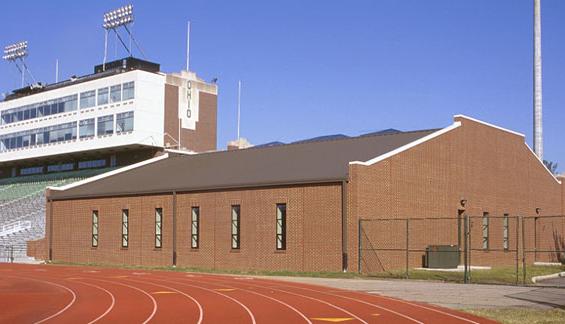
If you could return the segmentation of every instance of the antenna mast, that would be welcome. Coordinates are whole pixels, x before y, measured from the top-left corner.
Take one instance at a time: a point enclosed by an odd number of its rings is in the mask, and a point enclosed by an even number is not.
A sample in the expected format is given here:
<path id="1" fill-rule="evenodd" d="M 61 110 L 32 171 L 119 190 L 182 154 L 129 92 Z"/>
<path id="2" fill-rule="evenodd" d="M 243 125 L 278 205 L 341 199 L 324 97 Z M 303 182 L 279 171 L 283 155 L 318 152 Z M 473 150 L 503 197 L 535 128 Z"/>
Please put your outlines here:
<path id="1" fill-rule="evenodd" d="M 191 23 L 192 22 L 188 21 L 187 28 L 187 43 L 186 62 L 186 70 L 188 73 L 190 67 L 189 62 L 190 64 L 190 39 L 191 27 Z"/>
<path id="2" fill-rule="evenodd" d="M 241 102 L 241 80 L 239 80 L 238 83 L 238 93 L 237 112 L 237 136 L 238 142 L 240 139 L 240 120 Z"/>

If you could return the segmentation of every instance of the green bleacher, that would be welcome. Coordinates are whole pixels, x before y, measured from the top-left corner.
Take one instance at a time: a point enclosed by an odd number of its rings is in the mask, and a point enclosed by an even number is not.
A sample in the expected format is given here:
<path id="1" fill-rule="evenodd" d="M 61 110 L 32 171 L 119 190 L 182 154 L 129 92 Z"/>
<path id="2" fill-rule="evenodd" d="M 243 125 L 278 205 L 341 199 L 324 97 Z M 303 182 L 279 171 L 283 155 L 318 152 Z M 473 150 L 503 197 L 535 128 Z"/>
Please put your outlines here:
<path id="1" fill-rule="evenodd" d="M 90 169 L 74 171 L 46 174 L 24 176 L 2 179 L 0 181 L 0 204 L 18 199 L 32 196 L 41 193 L 49 186 L 60 186 L 71 183 L 103 173 L 116 169 L 117 168 L 105 168 L 103 169 Z"/>

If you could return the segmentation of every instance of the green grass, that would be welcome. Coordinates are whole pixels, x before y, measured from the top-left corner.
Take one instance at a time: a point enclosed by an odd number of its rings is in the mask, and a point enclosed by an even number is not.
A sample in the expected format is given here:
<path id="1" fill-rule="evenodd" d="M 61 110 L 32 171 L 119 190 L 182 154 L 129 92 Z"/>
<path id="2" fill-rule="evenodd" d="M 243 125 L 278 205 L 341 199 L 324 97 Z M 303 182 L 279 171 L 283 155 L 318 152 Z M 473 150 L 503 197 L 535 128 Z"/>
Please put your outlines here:
<path id="1" fill-rule="evenodd" d="M 376 278 L 391 279 L 396 279 L 405 278 L 405 273 L 401 271 L 365 274 L 360 274 L 353 272 L 303 272 L 284 270 L 277 271 L 255 270 L 232 270 L 165 266 L 167 267 L 151 266 L 137 266 L 95 263 L 85 263 L 81 264 L 73 263 L 54 262 L 53 264 L 115 268 L 146 270 L 157 270 L 187 272 L 193 272 L 242 275 L 277 276 L 304 277 L 332 278 L 353 279 L 372 279 Z M 496 284 L 516 284 L 515 268 L 511 267 L 498 267 L 491 270 L 476 270 L 472 271 L 471 278 L 471 283 Z M 409 274 L 409 279 L 420 280 L 431 280 L 447 282 L 463 282 L 463 272 L 448 272 L 417 270 L 411 270 Z M 531 266 L 527 268 L 527 283 L 531 284 L 531 278 L 534 276 L 545 275 L 565 271 L 565 266 Z M 519 283 L 522 283 L 522 273 L 520 268 Z"/>
<path id="2" fill-rule="evenodd" d="M 107 264 L 99 263 L 71 263 L 54 261 L 50 264 L 56 265 L 79 266 L 85 266 L 111 268 L 116 268 L 140 270 L 159 270 L 166 271 L 189 272 L 209 273 L 218 274 L 248 275 L 267 276 L 285 276 L 308 277 L 331 278 L 367 278 L 367 277 L 357 273 L 349 272 L 302 272 L 283 270 L 277 271 L 255 270 L 232 270 L 183 267 L 161 266 L 148 266 L 126 265 Z"/>
<path id="3" fill-rule="evenodd" d="M 496 284 L 516 284 L 516 267 L 496 267 L 489 270 L 473 270 L 471 273 L 471 283 Z M 464 282 L 464 272 L 448 272 L 420 270 L 409 270 L 409 278 L 419 280 L 432 280 L 448 282 Z M 528 266 L 526 269 L 526 284 L 532 284 L 531 278 L 537 276 L 550 274 L 565 271 L 565 266 Z M 369 274 L 369 276 L 380 278 L 406 278 L 405 271 L 389 271 L 391 272 L 373 273 Z M 518 283 L 522 283 L 523 279 L 522 269 L 518 268 Z"/>
<path id="4" fill-rule="evenodd" d="M 546 310 L 544 309 L 522 308 L 490 308 L 488 309 L 465 309 L 464 311 L 478 316 L 495 320 L 502 323 L 511 324 L 523 323 L 534 324 L 550 324 L 565 323 L 565 310 L 559 309 L 550 309 Z"/>

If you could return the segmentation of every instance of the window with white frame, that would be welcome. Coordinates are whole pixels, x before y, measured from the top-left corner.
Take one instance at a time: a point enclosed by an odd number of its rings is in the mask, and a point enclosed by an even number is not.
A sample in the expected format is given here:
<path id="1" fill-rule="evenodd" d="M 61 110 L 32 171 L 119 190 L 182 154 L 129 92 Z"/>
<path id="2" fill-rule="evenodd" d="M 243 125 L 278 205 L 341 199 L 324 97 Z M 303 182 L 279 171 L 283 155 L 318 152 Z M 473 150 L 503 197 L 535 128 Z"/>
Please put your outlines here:
<path id="1" fill-rule="evenodd" d="M 162 208 L 156 208 L 155 211 L 155 248 L 161 248 L 162 246 L 162 230 L 163 212 Z"/>
<path id="2" fill-rule="evenodd" d="M 231 212 L 231 248 L 234 249 L 240 249 L 241 244 L 240 243 L 240 238 L 241 240 L 240 233 L 241 230 L 240 225 L 240 205 L 232 205 Z"/>
<path id="3" fill-rule="evenodd" d="M 99 218 L 98 211 L 93 209 L 92 214 L 92 221 L 91 219 L 92 225 L 92 247 L 96 247 L 98 246 L 99 238 Z"/>
<path id="4" fill-rule="evenodd" d="M 276 207 L 276 250 L 286 250 L 286 204 L 277 204 Z"/>
<path id="5" fill-rule="evenodd" d="M 200 211 L 199 207 L 192 207 L 191 212 L 191 248 L 196 249 L 199 247 L 199 240 L 200 218 Z"/>
<path id="6" fill-rule="evenodd" d="M 122 212 L 122 247 L 127 248 L 129 244 L 129 210 L 127 209 L 123 209 Z"/>
<path id="7" fill-rule="evenodd" d="M 487 212 L 483 213 L 482 224 L 482 249 L 487 250 L 489 249 L 489 214 L 490 213 Z"/>

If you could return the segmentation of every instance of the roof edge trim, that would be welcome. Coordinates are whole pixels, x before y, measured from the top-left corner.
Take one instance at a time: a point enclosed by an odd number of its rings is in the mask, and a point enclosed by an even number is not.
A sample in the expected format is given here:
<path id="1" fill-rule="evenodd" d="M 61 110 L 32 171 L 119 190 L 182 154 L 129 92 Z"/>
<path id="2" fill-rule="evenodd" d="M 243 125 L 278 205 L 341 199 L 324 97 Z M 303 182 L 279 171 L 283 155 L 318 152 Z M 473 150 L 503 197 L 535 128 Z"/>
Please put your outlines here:
<path id="1" fill-rule="evenodd" d="M 456 121 L 451 125 L 445 128 L 439 130 L 405 145 L 398 148 L 382 155 L 376 157 L 370 160 L 364 162 L 362 161 L 354 161 L 348 163 L 351 165 L 358 165 L 369 166 L 391 157 L 430 140 L 448 132 L 461 126 L 462 122 Z"/>
<path id="2" fill-rule="evenodd" d="M 64 191 L 84 185 L 93 182 L 116 175 L 125 172 L 153 163 L 163 160 L 169 157 L 169 153 L 165 153 L 165 154 L 143 161 L 108 172 L 73 183 L 59 187 L 55 187 L 51 186 L 47 187 L 47 189 L 55 191 Z"/>
<path id="3" fill-rule="evenodd" d="M 454 118 L 461 118 L 470 120 L 490 127 L 495 128 L 499 130 L 523 137 L 525 138 L 525 135 L 521 133 L 510 130 L 502 127 L 479 120 L 462 114 L 459 114 L 454 116 Z"/>
<path id="4" fill-rule="evenodd" d="M 557 176 L 552 173 L 551 172 L 545 165 L 541 159 L 539 157 L 530 147 L 525 141 L 524 144 L 528 149 L 531 154 L 536 158 L 536 160 L 540 162 L 543 169 L 545 169 L 550 176 L 559 184 L 563 184 L 561 180 L 557 178 Z"/>

